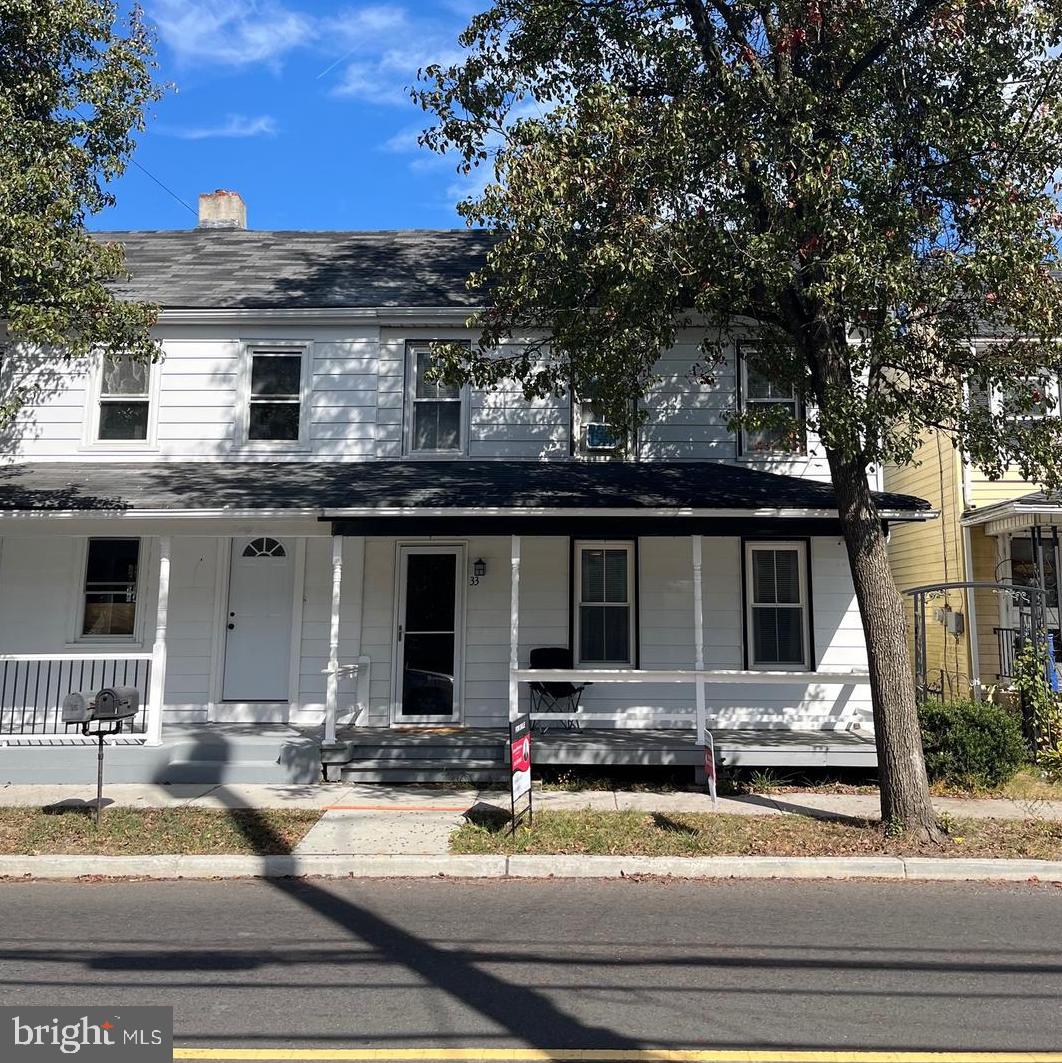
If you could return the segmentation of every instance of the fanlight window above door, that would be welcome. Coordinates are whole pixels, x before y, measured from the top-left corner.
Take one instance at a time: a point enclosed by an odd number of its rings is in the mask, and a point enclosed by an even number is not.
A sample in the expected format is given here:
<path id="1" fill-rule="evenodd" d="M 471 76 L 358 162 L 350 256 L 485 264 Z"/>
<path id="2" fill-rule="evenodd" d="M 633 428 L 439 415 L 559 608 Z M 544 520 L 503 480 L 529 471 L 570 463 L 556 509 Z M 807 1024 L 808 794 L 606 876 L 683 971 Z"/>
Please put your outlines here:
<path id="1" fill-rule="evenodd" d="M 250 558 L 259 557 L 286 557 L 283 545 L 275 538 L 261 537 L 250 541 L 244 549 L 241 556 Z"/>

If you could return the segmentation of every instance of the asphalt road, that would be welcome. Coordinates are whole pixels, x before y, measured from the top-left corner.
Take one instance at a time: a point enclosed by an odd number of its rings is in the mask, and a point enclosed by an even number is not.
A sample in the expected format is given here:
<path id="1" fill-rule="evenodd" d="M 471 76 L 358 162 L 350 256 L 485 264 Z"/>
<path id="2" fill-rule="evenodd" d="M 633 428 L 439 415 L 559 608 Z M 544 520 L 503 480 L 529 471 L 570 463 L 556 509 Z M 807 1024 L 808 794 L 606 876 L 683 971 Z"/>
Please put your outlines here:
<path id="1" fill-rule="evenodd" d="M 0 1004 L 172 1004 L 178 1045 L 211 1047 L 450 1048 L 536 1047 L 596 1049 L 782 1047 L 788 1048 L 997 1050 L 1062 1049 L 1062 890 L 1053 888 L 860 883 L 462 882 L 394 881 L 0 884 Z"/>

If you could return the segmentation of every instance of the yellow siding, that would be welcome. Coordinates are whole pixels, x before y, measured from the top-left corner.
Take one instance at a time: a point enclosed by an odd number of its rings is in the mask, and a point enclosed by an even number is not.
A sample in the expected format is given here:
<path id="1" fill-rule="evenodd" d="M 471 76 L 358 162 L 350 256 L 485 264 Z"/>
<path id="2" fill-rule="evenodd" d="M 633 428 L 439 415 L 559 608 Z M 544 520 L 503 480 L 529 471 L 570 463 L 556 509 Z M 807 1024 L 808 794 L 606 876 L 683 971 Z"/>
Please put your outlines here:
<path id="1" fill-rule="evenodd" d="M 975 602 L 977 614 L 979 669 L 982 685 L 991 686 L 997 682 L 999 667 L 999 654 L 994 628 L 999 625 L 1000 596 L 990 591 L 977 591 Z M 972 527 L 970 540 L 973 574 L 973 580 L 997 581 L 997 537 L 987 535 L 982 527 Z"/>
<path id="2" fill-rule="evenodd" d="M 887 466 L 884 471 L 885 490 L 914 495 L 928 500 L 941 514 L 936 521 L 892 525 L 889 548 L 890 563 L 895 581 L 901 591 L 914 586 L 965 579 L 961 519 L 961 459 L 954 447 L 943 437 L 933 435 L 925 438 L 917 454 L 919 464 L 905 467 Z M 969 614 L 964 593 L 958 592 L 929 601 L 926 608 L 928 674 L 931 685 L 942 684 L 946 698 L 969 696 L 972 672 L 966 636 L 956 637 L 947 632 L 943 624 L 934 619 L 934 609 L 947 605 L 964 614 L 968 626 Z M 913 635 L 913 601 L 908 598 L 909 629 Z"/>
<path id="3" fill-rule="evenodd" d="M 1001 480 L 996 481 L 988 480 L 980 470 L 970 467 L 968 474 L 968 478 L 971 507 L 983 507 L 1020 497 L 1026 494 L 1040 490 L 1040 485 L 1023 480 L 1016 471 L 1008 471 Z"/>

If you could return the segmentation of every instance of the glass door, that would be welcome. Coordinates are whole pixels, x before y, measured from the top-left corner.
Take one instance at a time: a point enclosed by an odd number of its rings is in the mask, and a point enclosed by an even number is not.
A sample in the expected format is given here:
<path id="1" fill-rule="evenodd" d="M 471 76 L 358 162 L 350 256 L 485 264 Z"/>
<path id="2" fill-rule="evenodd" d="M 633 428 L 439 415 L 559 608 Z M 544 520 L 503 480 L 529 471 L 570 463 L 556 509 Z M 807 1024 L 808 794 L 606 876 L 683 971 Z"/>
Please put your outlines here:
<path id="1" fill-rule="evenodd" d="M 394 723 L 449 723 L 458 719 L 460 698 L 461 584 L 458 578 L 463 550 L 459 547 L 410 546 L 400 548 L 400 571 L 395 658 L 398 663 Z"/>

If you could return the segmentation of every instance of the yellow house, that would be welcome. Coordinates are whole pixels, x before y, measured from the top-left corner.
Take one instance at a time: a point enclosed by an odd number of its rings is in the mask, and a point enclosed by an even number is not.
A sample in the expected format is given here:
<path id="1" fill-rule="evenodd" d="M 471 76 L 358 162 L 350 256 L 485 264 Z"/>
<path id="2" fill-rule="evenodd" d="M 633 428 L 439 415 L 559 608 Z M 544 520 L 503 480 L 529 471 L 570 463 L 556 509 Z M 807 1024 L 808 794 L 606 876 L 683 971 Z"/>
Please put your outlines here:
<path id="1" fill-rule="evenodd" d="M 1006 688 L 1011 684 L 1016 640 L 1024 624 L 1028 624 L 1030 596 L 1020 588 L 1042 586 L 1047 628 L 1059 643 L 1059 618 L 1056 582 L 1062 505 L 1015 473 L 995 482 L 988 479 L 943 435 L 934 432 L 926 436 L 918 452 L 919 465 L 883 469 L 886 490 L 914 494 L 931 502 L 941 519 L 917 525 L 897 525 L 891 532 L 889 548 L 892 571 L 900 592 L 927 585 L 976 582 L 997 587 L 964 588 L 927 594 L 924 611 L 926 657 L 925 667 L 928 692 L 947 699 L 980 695 L 992 688 Z M 912 633 L 915 629 L 914 598 L 907 594 Z"/>

